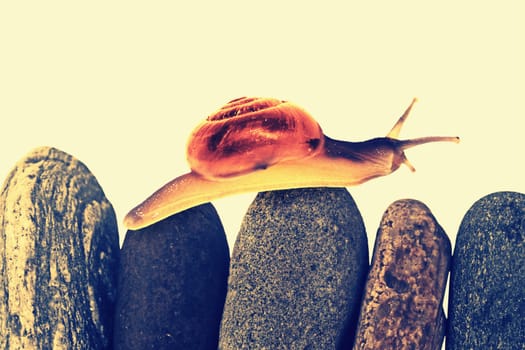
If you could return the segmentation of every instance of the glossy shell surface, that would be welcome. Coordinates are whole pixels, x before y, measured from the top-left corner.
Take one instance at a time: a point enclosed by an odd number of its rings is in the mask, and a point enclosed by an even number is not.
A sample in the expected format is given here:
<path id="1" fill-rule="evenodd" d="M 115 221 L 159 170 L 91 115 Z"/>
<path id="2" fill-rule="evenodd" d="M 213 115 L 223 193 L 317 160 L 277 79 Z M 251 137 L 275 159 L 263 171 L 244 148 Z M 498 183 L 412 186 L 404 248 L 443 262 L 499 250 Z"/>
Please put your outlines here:
<path id="1" fill-rule="evenodd" d="M 244 97 L 231 101 L 209 117 L 194 130 L 188 143 L 187 154 L 189 164 L 193 171 L 207 178 L 225 178 L 232 177 L 256 170 L 264 169 L 274 164 L 291 160 L 310 157 L 320 152 L 324 145 L 324 137 L 321 129 L 317 122 L 306 112 L 301 108 L 289 102 L 268 98 L 248 98 Z"/>

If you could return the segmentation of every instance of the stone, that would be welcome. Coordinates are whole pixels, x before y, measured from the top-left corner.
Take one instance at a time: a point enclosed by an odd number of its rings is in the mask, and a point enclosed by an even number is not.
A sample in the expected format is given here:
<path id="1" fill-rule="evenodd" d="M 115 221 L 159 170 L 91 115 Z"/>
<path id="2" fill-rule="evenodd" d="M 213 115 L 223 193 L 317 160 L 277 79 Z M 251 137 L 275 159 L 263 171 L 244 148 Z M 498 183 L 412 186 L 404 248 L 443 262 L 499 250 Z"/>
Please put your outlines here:
<path id="1" fill-rule="evenodd" d="M 447 340 L 447 349 L 525 349 L 525 194 L 514 192 L 498 192 L 487 195 L 475 202 L 465 215 L 460 225 L 455 245 L 451 274 L 449 301 L 449 318 Z"/>
<path id="2" fill-rule="evenodd" d="M 407 199 L 396 201 L 388 207 L 382 218 L 376 239 L 371 266 L 366 284 L 354 349 L 440 349 L 445 331 L 445 321 L 442 305 L 451 257 L 451 247 L 449 239 L 428 208 L 419 201 Z"/>
<path id="3" fill-rule="evenodd" d="M 219 349 L 323 349 L 348 348 L 352 344 L 363 285 L 368 267 L 368 249 L 366 233 L 360 212 L 346 188 L 307 188 L 259 193 L 244 217 L 232 254 L 228 290 L 221 327 Z"/>
<path id="4" fill-rule="evenodd" d="M 215 209 L 211 204 L 207 203 L 176 214 L 150 226 L 136 231 L 128 231 L 122 247 L 115 330 L 115 349 L 217 349 L 220 322 L 226 293 L 229 262 L 229 250 L 224 229 Z"/>
<path id="5" fill-rule="evenodd" d="M 116 293 L 119 244 L 117 224 L 114 211 L 97 181 L 86 166 L 72 156 L 54 148 L 42 147 L 32 151 L 17 163 L 4 182 L 0 196 L 0 349 L 110 349 L 112 345 L 113 315 Z"/>

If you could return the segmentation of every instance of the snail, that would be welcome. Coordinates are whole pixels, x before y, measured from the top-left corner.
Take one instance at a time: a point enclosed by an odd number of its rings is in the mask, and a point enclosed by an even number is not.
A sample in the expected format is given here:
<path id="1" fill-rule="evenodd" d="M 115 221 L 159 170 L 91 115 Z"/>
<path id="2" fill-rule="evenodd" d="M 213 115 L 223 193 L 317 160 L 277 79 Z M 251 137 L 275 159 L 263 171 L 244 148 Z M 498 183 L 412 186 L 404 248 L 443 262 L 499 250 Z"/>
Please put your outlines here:
<path id="1" fill-rule="evenodd" d="M 404 164 L 414 171 L 404 152 L 408 148 L 427 143 L 442 141 L 460 142 L 458 137 L 434 136 L 403 140 L 398 139 L 399 132 L 417 99 L 413 101 L 386 136 L 359 142 L 351 142 L 336 140 L 324 135 L 320 126 L 306 111 L 293 103 L 271 98 L 248 98 L 244 97 L 231 101 L 211 115 L 192 132 L 187 147 L 187 159 L 192 171 L 170 181 L 129 212 L 123 222 L 128 229 L 140 229 L 181 211 L 228 195 L 246 192 L 312 187 L 345 187 L 359 184 L 374 178 L 390 174 Z"/>

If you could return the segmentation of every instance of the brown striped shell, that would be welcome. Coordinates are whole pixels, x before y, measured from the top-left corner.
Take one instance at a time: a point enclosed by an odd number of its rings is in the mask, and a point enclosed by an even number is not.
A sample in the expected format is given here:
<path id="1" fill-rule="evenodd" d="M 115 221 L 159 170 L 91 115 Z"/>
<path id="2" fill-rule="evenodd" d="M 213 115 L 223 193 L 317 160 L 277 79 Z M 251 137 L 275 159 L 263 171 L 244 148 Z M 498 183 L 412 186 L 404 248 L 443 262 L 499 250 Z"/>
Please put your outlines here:
<path id="1" fill-rule="evenodd" d="M 305 111 L 292 103 L 271 98 L 248 98 L 244 97 L 231 101 L 209 117 L 193 131 L 188 143 L 187 156 L 192 171 L 210 179 L 225 178 L 240 175 L 255 170 L 264 169 L 276 163 L 310 157 L 320 152 L 324 146 L 324 136 L 318 123 Z"/>

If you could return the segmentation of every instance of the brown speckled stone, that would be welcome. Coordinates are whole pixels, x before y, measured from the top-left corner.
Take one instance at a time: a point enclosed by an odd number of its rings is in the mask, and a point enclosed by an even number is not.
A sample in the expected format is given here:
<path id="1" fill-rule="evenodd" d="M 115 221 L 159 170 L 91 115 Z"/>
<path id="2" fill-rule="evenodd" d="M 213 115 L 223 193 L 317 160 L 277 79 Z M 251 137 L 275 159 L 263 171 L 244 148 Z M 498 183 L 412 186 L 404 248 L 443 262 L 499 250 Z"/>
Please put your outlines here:
<path id="1" fill-rule="evenodd" d="M 260 193 L 250 207 L 243 221 L 232 255 L 228 292 L 221 326 L 220 349 L 333 349 L 351 346 L 353 339 L 362 290 L 368 267 L 368 247 L 364 225 L 358 209 L 349 193 L 344 189 L 310 188 Z"/>
<path id="2" fill-rule="evenodd" d="M 468 211 L 461 222 L 456 241 L 450 279 L 449 318 L 447 341 L 447 349 L 525 349 L 525 194 L 514 192 L 498 192 L 487 195 L 476 202 Z"/>
<path id="3" fill-rule="evenodd" d="M 212 205 L 207 203 L 176 214 L 152 225 L 136 231 L 128 231 L 122 248 L 115 327 L 115 349 L 129 350 L 134 349 L 186 349 L 213 350 L 217 349 L 220 321 L 226 292 L 229 261 L 229 251 L 224 231 L 216 211 Z"/>
<path id="4" fill-rule="evenodd" d="M 424 204 L 414 200 L 399 200 L 389 206 L 382 219 L 376 241 L 370 270 L 366 285 L 365 292 L 354 349 L 440 349 L 444 334 L 444 318 L 442 308 L 442 301 L 445 288 L 451 251 L 450 241 L 429 210 Z"/>

